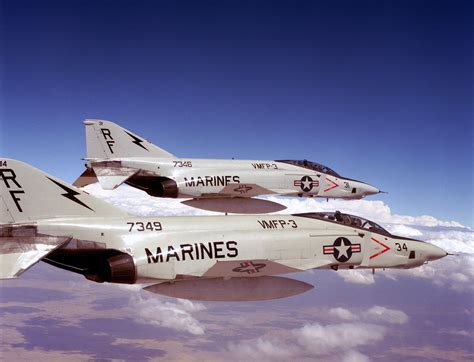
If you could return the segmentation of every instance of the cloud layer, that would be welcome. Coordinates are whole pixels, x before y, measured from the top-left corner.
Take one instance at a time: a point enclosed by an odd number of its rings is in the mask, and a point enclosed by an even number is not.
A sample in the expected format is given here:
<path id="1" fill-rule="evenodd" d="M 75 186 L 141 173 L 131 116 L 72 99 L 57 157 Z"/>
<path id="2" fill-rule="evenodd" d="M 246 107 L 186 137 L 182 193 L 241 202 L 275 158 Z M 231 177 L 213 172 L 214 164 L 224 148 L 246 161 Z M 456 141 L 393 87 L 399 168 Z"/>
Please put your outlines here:
<path id="1" fill-rule="evenodd" d="M 265 360 L 281 360 L 311 358 L 321 358 L 325 360 L 360 361 L 368 361 L 369 357 L 359 350 L 369 345 L 383 341 L 390 330 L 387 325 L 394 324 L 406 324 L 409 320 L 408 316 L 402 311 L 378 306 L 374 306 L 365 310 L 351 310 L 339 307 L 330 309 L 322 312 L 342 322 L 328 323 L 308 323 L 299 328 L 294 329 L 288 334 L 283 337 L 274 337 L 270 336 L 244 341 L 240 343 L 230 343 L 228 349 L 239 359 L 249 359 L 256 355 Z"/>
<path id="2" fill-rule="evenodd" d="M 191 314 L 204 310 L 205 306 L 201 304 L 192 302 L 187 300 L 177 299 L 177 302 L 165 302 L 154 296 L 143 297 L 141 294 L 133 295 L 130 301 L 130 305 L 133 306 L 134 314 L 138 322 L 146 324 L 150 324 L 170 328 L 179 331 L 183 331 L 195 335 L 203 335 L 205 331 L 205 327 Z"/>

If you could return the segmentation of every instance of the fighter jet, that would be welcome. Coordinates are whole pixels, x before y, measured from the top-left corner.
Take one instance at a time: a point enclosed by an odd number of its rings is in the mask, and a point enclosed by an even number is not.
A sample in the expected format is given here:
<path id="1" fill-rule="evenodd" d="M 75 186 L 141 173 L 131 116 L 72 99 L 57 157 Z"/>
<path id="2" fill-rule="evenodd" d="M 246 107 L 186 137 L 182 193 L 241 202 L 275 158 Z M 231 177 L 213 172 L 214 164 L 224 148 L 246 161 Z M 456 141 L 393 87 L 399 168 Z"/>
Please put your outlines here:
<path id="1" fill-rule="evenodd" d="M 282 210 L 286 207 L 276 202 L 252 198 L 261 195 L 275 195 L 328 198 L 357 199 L 379 193 L 378 189 L 363 182 L 343 177 L 328 167 L 317 163 L 305 160 L 282 160 L 272 161 L 250 160 L 230 160 L 179 158 L 112 122 L 101 120 L 84 120 L 86 129 L 87 159 L 86 170 L 73 184 L 79 188 L 98 181 L 103 189 L 111 190 L 124 183 L 144 191 L 151 196 L 173 198 L 186 198 L 183 204 L 202 209 L 220 212 L 243 213 L 267 213 Z"/>
<path id="2" fill-rule="evenodd" d="M 277 275 L 316 269 L 344 269 L 413 268 L 448 255 L 442 248 L 417 240 L 393 235 L 372 221 L 342 213 L 308 213 L 288 215 L 259 215 L 168 217 L 135 217 L 27 164 L 12 159 L 0 159 L 0 278 L 16 278 L 40 260 L 62 269 L 81 274 L 91 281 L 112 283 L 145 284 L 146 291 L 174 297 L 198 300 L 231 301 L 263 300 L 281 298 L 299 294 L 313 288 L 310 284 Z"/>

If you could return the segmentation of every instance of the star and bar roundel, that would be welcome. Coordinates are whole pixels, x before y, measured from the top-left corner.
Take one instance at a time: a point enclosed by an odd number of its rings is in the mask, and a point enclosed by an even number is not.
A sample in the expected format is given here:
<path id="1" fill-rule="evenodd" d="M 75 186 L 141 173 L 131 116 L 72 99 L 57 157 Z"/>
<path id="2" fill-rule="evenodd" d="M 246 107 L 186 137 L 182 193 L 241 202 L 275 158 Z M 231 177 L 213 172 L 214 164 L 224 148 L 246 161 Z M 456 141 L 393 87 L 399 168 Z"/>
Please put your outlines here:
<path id="1" fill-rule="evenodd" d="M 303 190 L 301 191 L 308 192 L 310 191 L 314 188 L 312 187 L 317 187 L 319 186 L 319 182 L 318 180 L 314 180 L 309 176 L 304 176 L 299 180 L 294 180 L 294 186 L 298 186 Z"/>
<path id="2" fill-rule="evenodd" d="M 357 253 L 361 252 L 361 244 L 352 244 L 348 238 L 342 237 L 338 237 L 332 245 L 323 245 L 323 254 L 327 255 L 328 254 L 332 254 L 336 260 L 342 263 L 349 261 L 353 253 Z"/>
<path id="3" fill-rule="evenodd" d="M 240 266 L 233 269 L 232 270 L 233 272 L 250 274 L 259 273 L 261 269 L 265 268 L 267 264 L 263 263 L 258 263 L 251 261 L 246 261 L 248 262 L 244 262 L 240 263 Z"/>

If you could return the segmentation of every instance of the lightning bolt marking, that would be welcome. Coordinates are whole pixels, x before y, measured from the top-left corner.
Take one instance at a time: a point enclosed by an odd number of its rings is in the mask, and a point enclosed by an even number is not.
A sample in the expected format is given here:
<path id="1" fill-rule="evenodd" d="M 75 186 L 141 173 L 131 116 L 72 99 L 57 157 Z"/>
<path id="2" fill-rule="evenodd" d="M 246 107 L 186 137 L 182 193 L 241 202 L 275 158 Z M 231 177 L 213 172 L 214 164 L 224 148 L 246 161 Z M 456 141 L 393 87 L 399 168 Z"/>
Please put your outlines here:
<path id="1" fill-rule="evenodd" d="M 80 193 L 75 191 L 64 185 L 48 177 L 47 176 L 48 179 L 58 186 L 67 192 L 61 195 L 70 200 L 92 211 L 95 211 L 92 209 L 84 203 L 77 198 L 76 199 L 76 195 L 80 195 Z"/>
<path id="2" fill-rule="evenodd" d="M 136 136 L 126 131 L 124 132 L 126 133 L 133 139 L 133 143 L 146 150 L 149 151 L 142 143 L 144 141 Z"/>

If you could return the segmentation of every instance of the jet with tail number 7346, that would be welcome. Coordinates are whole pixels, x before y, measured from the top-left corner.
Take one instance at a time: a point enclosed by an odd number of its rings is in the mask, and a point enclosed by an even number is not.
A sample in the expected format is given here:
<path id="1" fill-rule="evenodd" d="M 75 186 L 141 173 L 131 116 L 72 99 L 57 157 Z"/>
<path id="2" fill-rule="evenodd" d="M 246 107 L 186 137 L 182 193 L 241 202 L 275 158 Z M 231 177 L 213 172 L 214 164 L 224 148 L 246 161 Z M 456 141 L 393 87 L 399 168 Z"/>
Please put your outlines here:
<path id="1" fill-rule="evenodd" d="M 263 300 L 281 298 L 299 294 L 313 288 L 311 284 L 277 275 L 316 269 L 346 269 L 413 268 L 448 255 L 441 248 L 422 241 L 393 235 L 372 221 L 356 216 L 340 213 L 309 213 L 286 215 L 261 215 L 166 217 L 135 217 L 25 163 L 9 159 L 0 159 L 0 278 L 16 278 L 40 260 L 57 267 L 84 275 L 87 279 L 97 282 L 144 284 L 147 291 L 174 297 L 198 300 L 231 301 Z"/>
<path id="2" fill-rule="evenodd" d="M 87 157 L 86 171 L 73 184 L 79 188 L 98 181 L 104 190 L 114 189 L 123 183 L 147 192 L 150 196 L 173 198 L 187 198 L 184 204 L 197 208 L 220 212 L 243 213 L 266 213 L 284 210 L 285 206 L 274 202 L 253 197 L 263 195 L 273 195 L 328 198 L 358 199 L 381 192 L 376 188 L 363 182 L 343 177 L 331 169 L 321 164 L 305 160 L 279 160 L 275 161 L 203 159 L 179 158 L 112 122 L 103 120 L 84 120 L 86 131 Z"/>

